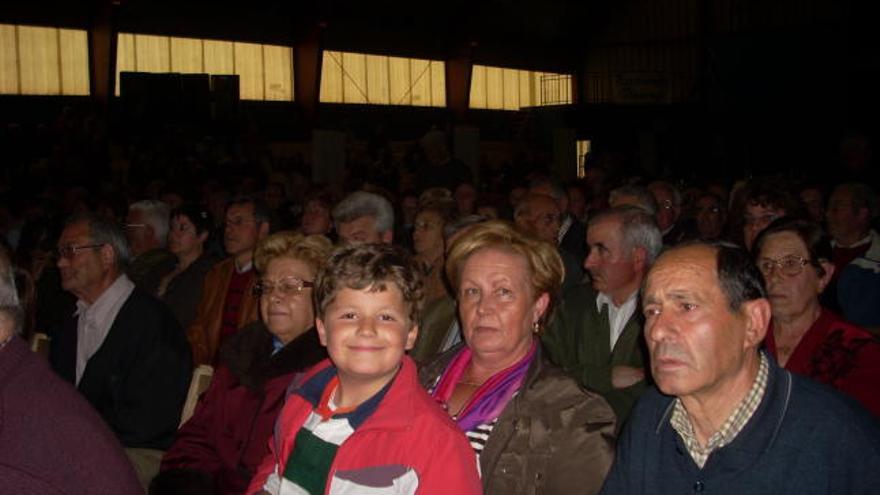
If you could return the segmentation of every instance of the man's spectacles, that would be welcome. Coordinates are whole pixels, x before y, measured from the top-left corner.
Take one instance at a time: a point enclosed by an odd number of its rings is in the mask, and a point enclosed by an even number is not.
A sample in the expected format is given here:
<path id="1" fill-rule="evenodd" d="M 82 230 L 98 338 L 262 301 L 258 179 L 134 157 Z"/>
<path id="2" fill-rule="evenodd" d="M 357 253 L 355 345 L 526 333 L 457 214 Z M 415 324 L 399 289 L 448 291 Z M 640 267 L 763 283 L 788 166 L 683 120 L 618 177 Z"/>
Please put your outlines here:
<path id="1" fill-rule="evenodd" d="M 56 253 L 59 258 L 70 259 L 74 258 L 78 251 L 86 249 L 92 249 L 99 248 L 105 245 L 103 242 L 98 244 L 76 245 L 65 245 L 57 247 Z"/>
<path id="2" fill-rule="evenodd" d="M 123 225 L 123 229 L 128 230 L 130 230 L 147 227 L 147 224 L 139 223 L 127 223 Z"/>
<path id="3" fill-rule="evenodd" d="M 265 296 L 271 296 L 273 292 L 277 290 L 283 298 L 291 297 L 300 293 L 305 289 L 314 287 L 314 283 L 310 281 L 306 281 L 295 277 L 287 277 L 275 282 L 267 280 L 259 280 L 253 290 L 253 294 L 258 297 Z"/>
<path id="4" fill-rule="evenodd" d="M 765 277 L 768 277 L 774 269 L 778 269 L 782 273 L 787 276 L 797 276 L 803 271 L 803 267 L 811 262 L 810 260 L 797 255 L 789 255 L 776 259 L 764 258 L 759 261 L 758 268 Z"/>

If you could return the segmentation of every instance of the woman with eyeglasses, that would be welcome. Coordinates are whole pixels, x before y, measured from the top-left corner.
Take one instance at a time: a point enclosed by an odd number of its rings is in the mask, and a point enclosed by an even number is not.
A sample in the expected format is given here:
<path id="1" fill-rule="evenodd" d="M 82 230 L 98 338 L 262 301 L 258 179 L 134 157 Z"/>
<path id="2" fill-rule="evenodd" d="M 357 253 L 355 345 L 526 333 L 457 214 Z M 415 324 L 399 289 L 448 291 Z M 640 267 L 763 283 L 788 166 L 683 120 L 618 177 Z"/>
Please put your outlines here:
<path id="1" fill-rule="evenodd" d="M 792 372 L 804 375 L 831 386 L 853 397 L 876 416 L 880 416 L 880 395 L 876 392 L 880 379 L 880 345 L 873 335 L 861 328 L 846 322 L 820 304 L 819 297 L 831 279 L 834 269 L 831 259 L 831 245 L 817 224 L 798 219 L 781 218 L 768 226 L 757 238 L 754 245 L 756 262 L 765 279 L 772 315 L 771 325 L 765 341 L 766 350 L 777 359 L 779 365 Z"/>
<path id="2" fill-rule="evenodd" d="M 259 275 L 254 296 L 259 298 L 261 320 L 247 326 L 227 339 L 221 346 L 218 365 L 210 386 L 196 407 L 193 417 L 179 429 L 175 442 L 163 458 L 161 472 L 151 485 L 150 494 L 182 494 L 186 493 L 235 494 L 244 493 L 253 474 L 268 451 L 268 443 L 276 417 L 285 400 L 285 393 L 295 373 L 310 367 L 327 356 L 315 332 L 312 290 L 315 275 L 324 264 L 332 246 L 329 240 L 319 235 L 306 236 L 288 230 L 268 236 L 257 245 L 254 262 Z"/>
<path id="3" fill-rule="evenodd" d="M 205 276 L 217 261 L 205 252 L 205 243 L 208 238 L 212 224 L 208 212 L 195 205 L 190 204 L 179 207 L 171 212 L 167 246 L 169 251 L 176 257 L 177 262 L 173 270 L 166 274 L 159 283 L 156 295 L 168 305 L 183 329 L 187 329 L 195 317 L 202 294 Z"/>

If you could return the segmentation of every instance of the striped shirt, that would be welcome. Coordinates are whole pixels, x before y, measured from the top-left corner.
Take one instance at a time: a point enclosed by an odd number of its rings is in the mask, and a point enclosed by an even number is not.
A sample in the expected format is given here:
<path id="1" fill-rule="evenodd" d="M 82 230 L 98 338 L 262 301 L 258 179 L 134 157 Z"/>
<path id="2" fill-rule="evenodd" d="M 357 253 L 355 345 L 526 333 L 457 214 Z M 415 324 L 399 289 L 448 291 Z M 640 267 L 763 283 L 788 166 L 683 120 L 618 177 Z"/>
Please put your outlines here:
<path id="1" fill-rule="evenodd" d="M 712 452 L 732 442 L 745 426 L 754 414 L 760 404 L 766 390 L 769 371 L 768 357 L 762 352 L 758 374 L 749 392 L 718 430 L 709 439 L 705 447 L 700 445 L 687 412 L 679 399 L 675 399 L 674 408 L 670 420 L 671 425 L 679 435 L 695 463 L 702 469 L 705 465 Z"/>

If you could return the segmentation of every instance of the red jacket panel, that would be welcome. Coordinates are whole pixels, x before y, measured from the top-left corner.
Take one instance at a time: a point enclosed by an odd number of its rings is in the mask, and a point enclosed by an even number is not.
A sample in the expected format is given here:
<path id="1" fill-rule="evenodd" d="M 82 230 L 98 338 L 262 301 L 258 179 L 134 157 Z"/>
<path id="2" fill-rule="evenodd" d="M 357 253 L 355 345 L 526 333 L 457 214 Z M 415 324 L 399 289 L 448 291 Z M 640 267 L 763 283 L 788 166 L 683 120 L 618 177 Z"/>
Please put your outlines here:
<path id="1" fill-rule="evenodd" d="M 345 485 L 347 479 L 357 478 L 357 473 L 390 466 L 404 466 L 410 468 L 418 478 L 418 487 L 415 493 L 420 495 L 439 494 L 469 495 L 481 493 L 476 457 L 464 435 L 434 400 L 429 397 L 419 384 L 414 363 L 409 357 L 404 357 L 401 369 L 374 413 L 340 446 L 329 472 L 325 493 L 329 495 Z M 269 445 L 270 453 L 263 462 L 248 489 L 248 494 L 259 493 L 270 476 L 281 476 L 293 447 L 294 438 L 312 410 L 312 404 L 293 392 L 283 408 L 275 428 L 275 435 Z M 328 359 L 309 371 L 303 383 L 320 371 L 331 365 Z"/>

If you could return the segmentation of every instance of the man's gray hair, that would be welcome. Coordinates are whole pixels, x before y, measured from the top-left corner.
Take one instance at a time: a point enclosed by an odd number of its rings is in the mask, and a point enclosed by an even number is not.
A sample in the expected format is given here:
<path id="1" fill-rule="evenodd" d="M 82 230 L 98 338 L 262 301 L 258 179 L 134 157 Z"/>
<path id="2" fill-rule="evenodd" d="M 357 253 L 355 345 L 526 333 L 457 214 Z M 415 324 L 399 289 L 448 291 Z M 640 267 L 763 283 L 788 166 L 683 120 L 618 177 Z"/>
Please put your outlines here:
<path id="1" fill-rule="evenodd" d="M 352 193 L 340 202 L 333 210 L 332 215 L 335 224 L 346 223 L 368 215 L 374 218 L 376 231 L 380 233 L 393 230 L 394 224 L 394 211 L 390 201 L 378 194 L 362 191 Z"/>
<path id="2" fill-rule="evenodd" d="M 647 188 L 649 191 L 654 188 L 658 188 L 665 189 L 669 194 L 672 198 L 674 206 L 680 207 L 682 204 L 682 197 L 681 193 L 677 187 L 670 182 L 663 180 L 657 180 L 648 184 Z"/>
<path id="3" fill-rule="evenodd" d="M 152 229 L 160 246 L 165 247 L 167 243 L 169 224 L 170 209 L 166 203 L 155 200 L 142 200 L 131 204 L 128 211 L 140 211 L 143 215 L 145 224 L 149 225 Z"/>
<path id="4" fill-rule="evenodd" d="M 114 252 L 114 256 L 117 268 L 121 272 L 127 268 L 131 258 L 131 252 L 126 238 L 121 228 L 117 223 L 109 221 L 101 217 L 91 213 L 82 213 L 73 215 L 67 219 L 64 226 L 68 226 L 79 223 L 84 223 L 88 226 L 91 243 L 96 244 L 105 244 L 110 245 Z"/>
<path id="5" fill-rule="evenodd" d="M 19 298 L 15 282 L 15 271 L 10 261 L 4 253 L 0 252 L 0 312 L 4 313 L 12 317 L 14 324 L 14 334 L 20 334 L 23 327 L 24 315 L 24 311 Z"/>
<path id="6" fill-rule="evenodd" d="M 630 196 L 636 199 L 636 206 L 641 208 L 652 216 L 657 214 L 657 204 L 653 195 L 645 188 L 641 186 L 631 185 L 625 185 L 612 190 L 609 194 L 609 203 L 614 204 L 617 197 L 624 196 Z"/>
<path id="7" fill-rule="evenodd" d="M 619 221 L 624 247 L 629 251 L 637 247 L 645 249 L 647 265 L 651 265 L 663 249 L 662 235 L 655 221 L 654 217 L 641 208 L 636 206 L 624 205 L 603 210 L 589 219 L 588 228 L 599 222 L 611 220 Z"/>

